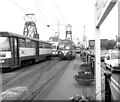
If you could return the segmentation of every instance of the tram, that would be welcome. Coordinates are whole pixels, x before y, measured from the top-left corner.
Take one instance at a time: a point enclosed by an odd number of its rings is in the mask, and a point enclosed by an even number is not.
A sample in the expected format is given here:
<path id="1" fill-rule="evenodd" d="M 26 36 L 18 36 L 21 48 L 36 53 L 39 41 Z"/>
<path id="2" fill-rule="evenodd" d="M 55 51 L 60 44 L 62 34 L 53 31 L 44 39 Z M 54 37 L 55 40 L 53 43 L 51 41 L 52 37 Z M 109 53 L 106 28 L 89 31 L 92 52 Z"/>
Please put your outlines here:
<path id="1" fill-rule="evenodd" d="M 57 36 L 51 36 L 49 39 L 49 43 L 53 44 L 52 45 L 52 52 L 53 56 L 56 56 L 54 57 L 58 56 L 58 49 L 57 49 L 59 41 L 59 37 Z"/>
<path id="2" fill-rule="evenodd" d="M 24 66 L 38 62 L 41 60 L 50 59 L 52 59 L 52 45 L 50 43 L 33 38 L 22 35 L 12 33 L 8 32 L 0 32 L 0 69 L 2 68 L 4 70 L 9 69 L 7 68 L 12 69 L 18 67 Z"/>
<path id="3" fill-rule="evenodd" d="M 72 41 L 68 40 L 64 39 L 66 40 L 61 40 L 58 47 L 58 59 L 61 60 L 65 58 L 69 60 L 73 60 L 71 59 L 75 58 L 76 54 L 76 47 L 74 43 Z"/>

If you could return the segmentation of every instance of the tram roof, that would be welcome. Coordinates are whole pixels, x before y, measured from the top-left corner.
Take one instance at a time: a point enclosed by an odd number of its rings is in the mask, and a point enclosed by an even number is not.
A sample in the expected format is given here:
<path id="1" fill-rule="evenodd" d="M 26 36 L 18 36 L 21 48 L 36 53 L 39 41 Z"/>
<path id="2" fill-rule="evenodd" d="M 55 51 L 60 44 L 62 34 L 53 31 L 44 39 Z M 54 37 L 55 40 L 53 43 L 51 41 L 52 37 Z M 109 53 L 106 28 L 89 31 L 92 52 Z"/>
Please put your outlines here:
<path id="1" fill-rule="evenodd" d="M 69 43 L 75 45 L 75 43 L 73 41 L 65 39 L 63 39 L 59 42 L 62 43 Z"/>
<path id="2" fill-rule="evenodd" d="M 15 34 L 17 33 L 5 32 L 0 32 L 0 34 L 2 34 L 4 36 L 12 36 L 22 38 L 28 39 L 36 41 L 40 41 L 45 43 L 49 43 L 50 42 L 40 40 L 35 38 L 24 36 L 26 35 Z"/>

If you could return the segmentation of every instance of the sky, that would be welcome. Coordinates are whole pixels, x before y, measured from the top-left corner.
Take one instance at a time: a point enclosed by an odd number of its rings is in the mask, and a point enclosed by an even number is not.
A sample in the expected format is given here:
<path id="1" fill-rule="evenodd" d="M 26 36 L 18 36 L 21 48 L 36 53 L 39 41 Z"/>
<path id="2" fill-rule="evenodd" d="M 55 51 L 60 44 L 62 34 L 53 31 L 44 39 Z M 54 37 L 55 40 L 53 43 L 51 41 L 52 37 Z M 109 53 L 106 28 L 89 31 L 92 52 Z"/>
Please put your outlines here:
<path id="1" fill-rule="evenodd" d="M 63 39 L 65 38 L 65 28 L 67 24 L 71 24 L 72 26 L 72 35 L 74 39 L 77 38 L 82 42 L 84 31 L 84 25 L 85 27 L 85 35 L 87 36 L 87 40 L 90 40 L 95 39 L 95 25 L 94 20 L 95 22 L 94 11 L 94 6 L 96 2 L 96 0 L 0 0 L 0 31 L 6 31 L 23 35 L 23 31 L 25 22 L 24 18 L 25 14 L 32 13 L 34 13 L 35 14 L 36 22 L 37 29 L 41 40 L 48 40 L 50 36 L 53 36 L 58 30 L 58 21 L 59 23 L 60 38 Z M 110 13 L 101 26 L 100 30 L 101 36 L 101 38 L 106 39 L 115 39 L 115 36 L 118 35 L 118 13 L 118 8 L 117 3 Z M 47 27 L 47 25 L 52 25 L 49 27 Z"/>

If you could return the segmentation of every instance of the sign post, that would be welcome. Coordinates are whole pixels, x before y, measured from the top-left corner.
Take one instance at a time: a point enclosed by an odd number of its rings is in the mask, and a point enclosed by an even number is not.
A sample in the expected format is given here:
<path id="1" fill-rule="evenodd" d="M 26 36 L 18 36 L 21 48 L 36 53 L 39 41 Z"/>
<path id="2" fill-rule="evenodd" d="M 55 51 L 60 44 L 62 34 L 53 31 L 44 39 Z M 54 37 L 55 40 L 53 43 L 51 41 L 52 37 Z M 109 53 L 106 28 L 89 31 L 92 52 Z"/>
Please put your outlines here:
<path id="1" fill-rule="evenodd" d="M 101 93 L 101 65 L 100 56 L 101 52 L 99 51 L 101 50 L 100 46 L 101 48 L 100 43 L 100 27 L 103 22 L 106 18 L 112 9 L 115 5 L 118 0 L 97 0 L 96 4 L 95 5 L 95 33 L 96 37 L 95 42 L 95 80 L 96 84 L 95 82 L 96 96 L 96 100 L 102 100 Z"/>

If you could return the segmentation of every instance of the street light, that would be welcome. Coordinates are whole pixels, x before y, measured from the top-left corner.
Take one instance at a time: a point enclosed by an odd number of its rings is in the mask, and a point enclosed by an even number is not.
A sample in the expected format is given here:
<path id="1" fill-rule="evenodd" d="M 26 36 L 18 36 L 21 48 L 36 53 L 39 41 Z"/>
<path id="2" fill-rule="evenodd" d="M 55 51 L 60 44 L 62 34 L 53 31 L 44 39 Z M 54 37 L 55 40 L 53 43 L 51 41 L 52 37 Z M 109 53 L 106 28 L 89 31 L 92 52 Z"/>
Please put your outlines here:
<path id="1" fill-rule="evenodd" d="M 57 25 L 51 25 L 53 24 L 47 25 L 47 27 L 54 26 L 58 26 L 58 36 L 60 36 L 60 30 L 59 25 L 60 27 L 59 21 Z"/>

